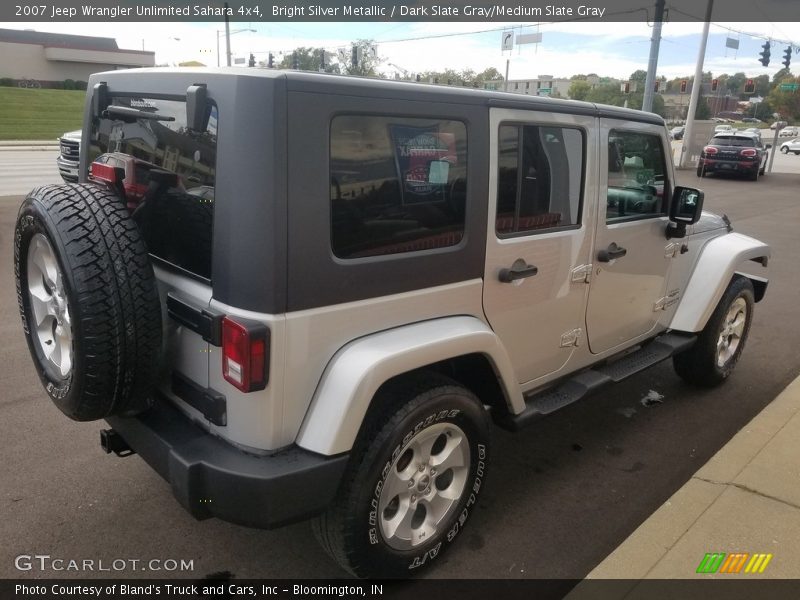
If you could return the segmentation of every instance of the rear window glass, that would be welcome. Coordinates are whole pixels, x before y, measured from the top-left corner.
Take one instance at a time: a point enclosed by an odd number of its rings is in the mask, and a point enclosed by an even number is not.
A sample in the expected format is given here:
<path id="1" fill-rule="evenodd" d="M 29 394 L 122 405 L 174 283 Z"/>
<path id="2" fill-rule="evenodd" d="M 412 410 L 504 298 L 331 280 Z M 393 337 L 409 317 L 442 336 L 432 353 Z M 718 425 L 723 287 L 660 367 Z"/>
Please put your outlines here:
<path id="1" fill-rule="evenodd" d="M 102 157 L 110 164 L 125 165 L 125 183 L 118 188 L 142 233 L 150 254 L 206 280 L 211 280 L 211 249 L 216 165 L 217 109 L 212 106 L 207 128 L 202 133 L 189 130 L 186 124 L 186 105 L 184 101 L 122 97 L 113 99 L 112 106 L 106 117 L 96 120 L 91 131 L 89 161 Z M 136 109 L 143 116 L 114 114 L 114 106 Z"/>
<path id="2" fill-rule="evenodd" d="M 464 235 L 466 187 L 467 134 L 465 124 L 459 121 L 397 117 L 348 115 L 335 117 L 331 123 L 330 162 L 331 240 L 333 253 L 340 258 L 357 258 L 431 250 L 457 245 Z"/>
<path id="3" fill-rule="evenodd" d="M 727 136 L 715 136 L 710 142 L 711 145 L 729 146 L 738 147 L 752 147 L 756 145 L 755 139 L 751 138 Z"/>

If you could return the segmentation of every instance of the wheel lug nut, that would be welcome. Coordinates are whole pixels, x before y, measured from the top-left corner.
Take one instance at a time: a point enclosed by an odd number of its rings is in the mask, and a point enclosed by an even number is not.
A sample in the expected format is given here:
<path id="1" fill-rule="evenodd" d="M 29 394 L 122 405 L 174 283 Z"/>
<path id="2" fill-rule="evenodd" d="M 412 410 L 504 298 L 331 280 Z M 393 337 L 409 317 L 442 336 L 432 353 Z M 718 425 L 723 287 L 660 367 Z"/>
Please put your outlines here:
<path id="1" fill-rule="evenodd" d="M 436 472 L 435 468 L 431 468 L 430 470 L 430 474 L 435 476 Z"/>
<path id="2" fill-rule="evenodd" d="M 422 472 L 425 470 L 425 466 L 421 464 L 420 464 L 418 468 L 419 471 Z"/>
<path id="3" fill-rule="evenodd" d="M 412 495 L 411 497 L 411 501 L 414 502 L 416 501 L 416 495 Z"/>
<path id="4" fill-rule="evenodd" d="M 412 478 L 410 481 L 409 479 L 408 486 L 409 488 L 413 487 L 415 482 L 414 481 Z"/>

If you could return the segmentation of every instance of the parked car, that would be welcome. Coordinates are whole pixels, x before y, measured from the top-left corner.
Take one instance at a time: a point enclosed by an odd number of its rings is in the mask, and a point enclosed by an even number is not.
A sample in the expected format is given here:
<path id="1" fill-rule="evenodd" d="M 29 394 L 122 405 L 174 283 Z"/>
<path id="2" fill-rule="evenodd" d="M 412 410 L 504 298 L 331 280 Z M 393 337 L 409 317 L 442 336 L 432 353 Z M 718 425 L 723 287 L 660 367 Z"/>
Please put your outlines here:
<path id="1" fill-rule="evenodd" d="M 744 117 L 740 120 L 744 123 L 761 123 L 763 122 L 759 119 L 751 117 Z"/>
<path id="2" fill-rule="evenodd" d="M 800 135 L 800 129 L 796 126 L 787 126 L 779 131 L 779 137 L 794 137 Z"/>
<path id="3" fill-rule="evenodd" d="M 270 528 L 313 517 L 322 547 L 348 572 L 364 577 L 406 577 L 437 563 L 472 521 L 489 484 L 502 495 L 505 482 L 486 480 L 491 462 L 514 461 L 519 457 L 492 444 L 491 423 L 514 431 L 668 358 L 687 383 L 713 387 L 731 376 L 746 344 L 755 304 L 765 295 L 768 245 L 733 231 L 728 218 L 702 212 L 703 192 L 677 183 L 664 120 L 651 113 L 575 101 L 294 71 L 130 69 L 91 75 L 83 124 L 91 147 L 81 148 L 81 165 L 121 153 L 125 164 L 98 163 L 75 184 L 37 187 L 23 201 L 16 224 L 14 257 L 19 310 L 33 363 L 49 398 L 68 417 L 80 421 L 107 420 L 100 437 L 106 453 L 137 454 L 169 482 L 176 499 L 197 519 L 216 517 L 247 526 Z M 148 186 L 132 213 L 126 206 L 125 178 L 139 159 L 148 163 Z M 101 523 L 110 537 L 120 514 Z M 88 528 L 94 513 L 86 511 L 78 527 Z M 85 468 L 80 477 L 101 476 Z"/>
<path id="4" fill-rule="evenodd" d="M 80 146 L 82 130 L 76 130 L 65 133 L 59 138 L 59 155 L 56 160 L 58 169 L 62 179 L 66 182 L 77 182 L 79 178 L 78 174 L 80 150 Z"/>
<path id="5" fill-rule="evenodd" d="M 708 174 L 727 173 L 744 174 L 754 181 L 758 180 L 759 175 L 764 175 L 768 157 L 768 151 L 771 146 L 762 144 L 760 136 L 750 133 L 738 132 L 716 134 L 702 150 L 700 156 L 697 167 L 697 177 L 703 177 Z"/>
<path id="6" fill-rule="evenodd" d="M 720 125 L 716 125 L 714 129 L 715 133 L 717 133 L 729 131 L 733 131 L 733 127 L 731 125 L 727 124 L 724 124 Z"/>
<path id="7" fill-rule="evenodd" d="M 796 138 L 786 142 L 783 142 L 780 147 L 780 152 L 784 154 L 791 152 L 797 155 L 800 155 L 800 138 Z"/>
<path id="8" fill-rule="evenodd" d="M 685 126 L 678 126 L 674 127 L 670 130 L 671 137 L 675 140 L 682 140 L 685 130 Z"/>

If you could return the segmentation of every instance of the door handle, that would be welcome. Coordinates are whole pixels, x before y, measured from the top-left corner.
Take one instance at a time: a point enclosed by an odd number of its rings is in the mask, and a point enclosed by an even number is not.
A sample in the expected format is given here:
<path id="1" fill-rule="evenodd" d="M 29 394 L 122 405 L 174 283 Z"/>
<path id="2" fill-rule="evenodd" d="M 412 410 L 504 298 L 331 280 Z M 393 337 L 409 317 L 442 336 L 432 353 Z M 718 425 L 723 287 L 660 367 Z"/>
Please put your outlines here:
<path id="1" fill-rule="evenodd" d="M 623 257 L 627 254 L 627 250 L 623 247 L 618 246 L 616 243 L 612 242 L 607 249 L 600 250 L 597 257 L 598 261 L 603 262 L 609 262 L 612 260 Z"/>
<path id="2" fill-rule="evenodd" d="M 520 258 L 515 261 L 510 268 L 502 268 L 498 275 L 499 280 L 504 283 L 510 283 L 516 280 L 534 276 L 538 273 L 538 269 L 536 266 L 527 264 L 525 260 Z"/>

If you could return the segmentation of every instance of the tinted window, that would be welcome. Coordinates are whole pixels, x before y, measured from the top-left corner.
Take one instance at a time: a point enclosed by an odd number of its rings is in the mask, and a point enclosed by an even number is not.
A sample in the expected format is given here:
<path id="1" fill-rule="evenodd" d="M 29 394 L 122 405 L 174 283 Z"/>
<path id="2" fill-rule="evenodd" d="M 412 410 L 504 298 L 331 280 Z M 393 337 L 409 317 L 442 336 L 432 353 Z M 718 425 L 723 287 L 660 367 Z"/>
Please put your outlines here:
<path id="1" fill-rule="evenodd" d="M 428 250 L 456 245 L 463 237 L 465 216 L 467 139 L 465 126 L 462 122 L 425 119 L 375 116 L 339 116 L 332 119 L 330 149 L 330 185 L 332 249 L 337 257 L 354 258 Z"/>
<path id="2" fill-rule="evenodd" d="M 217 121 L 216 106 L 212 109 L 207 129 L 200 133 L 186 128 L 186 102 L 141 98 L 115 98 L 107 118 L 98 119 L 92 127 L 90 161 L 104 153 L 118 153 L 115 161 L 129 169 L 135 169 L 135 173 L 127 173 L 137 184 L 120 190 L 140 229 L 151 254 L 205 279 L 211 279 L 211 247 L 214 200 L 213 193 L 201 197 L 191 193 L 191 189 L 201 186 L 213 188 L 215 184 Z M 135 108 L 147 119 L 113 114 L 113 106 Z M 124 160 L 125 154 L 138 160 Z"/>
<path id="3" fill-rule="evenodd" d="M 757 140 L 753 138 L 726 136 L 715 136 L 708 144 L 713 145 L 743 147 L 753 147 L 757 145 Z"/>
<path id="4" fill-rule="evenodd" d="M 626 220 L 655 217 L 666 215 L 666 200 L 669 191 L 665 189 L 665 161 L 660 136 L 651 134 L 613 130 L 609 133 L 608 152 L 608 164 L 607 221 Z"/>
<path id="5" fill-rule="evenodd" d="M 552 228 L 579 225 L 580 219 L 583 172 L 583 134 L 581 130 L 570 128 L 524 125 L 502 125 L 499 130 L 498 185 L 496 232 L 501 236 L 521 232 L 547 230 Z"/>

